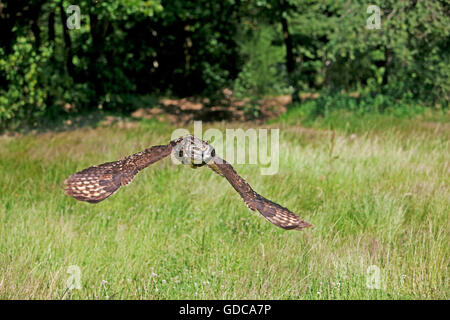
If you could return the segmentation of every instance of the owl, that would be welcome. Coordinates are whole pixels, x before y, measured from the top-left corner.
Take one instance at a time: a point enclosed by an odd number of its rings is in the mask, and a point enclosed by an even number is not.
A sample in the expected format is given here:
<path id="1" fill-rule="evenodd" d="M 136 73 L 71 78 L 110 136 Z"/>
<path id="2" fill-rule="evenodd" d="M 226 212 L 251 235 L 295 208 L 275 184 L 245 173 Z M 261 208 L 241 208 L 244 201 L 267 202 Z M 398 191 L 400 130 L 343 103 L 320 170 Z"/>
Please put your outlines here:
<path id="1" fill-rule="evenodd" d="M 188 165 L 194 168 L 201 167 L 205 165 L 226 179 L 242 198 L 247 207 L 251 210 L 259 212 L 262 216 L 275 225 L 288 230 L 299 230 L 313 226 L 288 209 L 267 199 L 256 192 L 250 186 L 234 169 L 229 163 L 215 154 L 215 150 L 209 143 L 192 135 L 188 135 L 171 141 L 166 145 L 157 145 L 114 162 L 107 162 L 100 165 L 90 167 L 76 173 L 67 178 L 64 183 L 65 193 L 77 200 L 93 203 L 97 203 L 104 200 L 116 192 L 120 187 L 128 184 L 132 181 L 139 171 L 171 154 L 183 164 Z"/>

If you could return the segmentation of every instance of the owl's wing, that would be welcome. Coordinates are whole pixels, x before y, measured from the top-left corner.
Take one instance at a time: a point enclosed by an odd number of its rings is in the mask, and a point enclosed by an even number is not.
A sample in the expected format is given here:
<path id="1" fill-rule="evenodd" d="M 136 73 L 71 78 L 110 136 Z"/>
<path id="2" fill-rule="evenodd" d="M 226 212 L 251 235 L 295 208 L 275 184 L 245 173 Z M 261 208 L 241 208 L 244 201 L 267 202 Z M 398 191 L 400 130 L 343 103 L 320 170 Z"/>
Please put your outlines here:
<path id="1" fill-rule="evenodd" d="M 173 148 L 180 140 L 175 140 L 166 145 L 154 146 L 143 151 L 129 156 L 123 159 L 113 162 L 109 162 L 99 165 L 90 167 L 76 173 L 67 178 L 64 183 L 65 194 L 73 197 L 78 200 L 93 203 L 99 202 L 107 198 L 117 191 L 122 186 L 129 184 L 140 170 L 145 168 L 155 162 L 162 159 L 171 154 Z"/>
<path id="2" fill-rule="evenodd" d="M 208 166 L 217 173 L 226 178 L 233 187 L 241 196 L 249 209 L 260 212 L 267 220 L 279 227 L 290 230 L 291 229 L 300 230 L 304 228 L 312 227 L 313 225 L 303 220 L 288 209 L 277 204 L 267 199 L 255 192 L 245 180 L 240 176 L 237 173 L 231 165 L 224 160 L 218 157 L 214 157 L 208 162 Z"/>

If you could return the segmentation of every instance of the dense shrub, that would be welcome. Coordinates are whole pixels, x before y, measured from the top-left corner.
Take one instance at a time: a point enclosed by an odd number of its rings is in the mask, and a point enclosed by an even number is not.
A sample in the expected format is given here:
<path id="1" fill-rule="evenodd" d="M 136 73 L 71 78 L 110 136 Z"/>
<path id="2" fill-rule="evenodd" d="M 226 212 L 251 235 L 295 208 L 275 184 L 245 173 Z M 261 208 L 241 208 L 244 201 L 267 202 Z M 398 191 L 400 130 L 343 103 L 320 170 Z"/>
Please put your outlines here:
<path id="1" fill-rule="evenodd" d="M 248 34 L 242 35 L 239 42 L 240 46 L 240 51 L 243 56 L 244 64 L 234 83 L 235 94 L 239 97 L 248 96 L 252 96 L 261 97 L 269 95 L 279 95 L 288 92 L 286 71 L 284 67 L 284 58 L 285 54 L 282 47 L 274 45 L 273 43 L 277 36 L 275 31 L 269 25 L 253 30 L 248 31 Z"/>
<path id="2" fill-rule="evenodd" d="M 29 119 L 43 115 L 47 107 L 46 103 L 48 96 L 48 91 L 45 87 L 48 82 L 44 70 L 50 56 L 52 53 L 44 49 L 37 54 L 32 45 L 26 38 L 20 37 L 14 45 L 10 54 L 6 55 L 4 50 L 0 49 L 0 71 L 4 76 L 7 82 L 7 87 L 0 90 L 0 124 L 4 124 L 19 119 Z"/>

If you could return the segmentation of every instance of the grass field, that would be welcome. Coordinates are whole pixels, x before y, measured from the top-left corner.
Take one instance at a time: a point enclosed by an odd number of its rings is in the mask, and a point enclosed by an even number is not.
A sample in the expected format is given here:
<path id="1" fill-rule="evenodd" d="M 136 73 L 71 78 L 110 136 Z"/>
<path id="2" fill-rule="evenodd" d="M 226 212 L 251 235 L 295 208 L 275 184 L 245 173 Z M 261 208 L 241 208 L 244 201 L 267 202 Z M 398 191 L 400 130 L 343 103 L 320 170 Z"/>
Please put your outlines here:
<path id="1" fill-rule="evenodd" d="M 236 170 L 260 193 L 290 209 L 315 226 L 300 232 L 279 229 L 249 210 L 227 181 L 206 168 L 193 169 L 173 165 L 169 159 L 156 163 L 139 174 L 131 184 L 103 202 L 93 205 L 76 201 L 62 193 L 62 181 L 71 174 L 88 166 L 114 160 L 156 144 L 167 144 L 174 127 L 152 121 L 143 121 L 133 128 L 107 127 L 83 128 L 72 131 L 0 138 L 0 299 L 7 299 L 266 299 L 448 299 L 450 292 L 448 274 L 449 260 L 449 230 L 450 118 L 445 114 L 399 119 L 383 116 L 350 119 L 326 119 L 303 127 L 294 113 L 266 126 L 280 129 L 280 166 L 277 175 L 261 176 L 258 165 L 235 165 Z M 81 289 L 67 290 L 72 264 L 81 270 Z M 368 289 L 367 280 L 376 276 L 377 267 L 380 272 L 380 289 Z M 220 129 L 242 127 L 238 124 L 215 123 L 204 126 Z M 245 124 L 244 128 L 265 126 Z M 336 129 L 334 141 L 330 129 Z M 333 126 L 333 120 L 344 125 Z"/>

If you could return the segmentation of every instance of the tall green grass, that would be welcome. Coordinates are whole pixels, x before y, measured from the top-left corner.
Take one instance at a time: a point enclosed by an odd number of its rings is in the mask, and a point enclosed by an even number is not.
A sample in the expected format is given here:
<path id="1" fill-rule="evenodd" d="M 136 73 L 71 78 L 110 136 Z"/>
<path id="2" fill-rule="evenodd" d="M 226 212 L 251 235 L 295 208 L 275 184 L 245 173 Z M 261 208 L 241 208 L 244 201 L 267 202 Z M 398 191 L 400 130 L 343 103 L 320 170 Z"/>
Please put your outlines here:
<path id="1" fill-rule="evenodd" d="M 174 128 L 154 122 L 145 122 L 133 129 L 110 128 L 82 129 L 66 132 L 0 138 L 0 299 L 41 299 L 315 299 L 448 299 L 449 233 L 449 123 L 417 118 L 397 121 L 363 120 L 369 127 L 337 127 L 334 140 L 328 123 L 321 123 L 306 129 L 292 114 L 290 120 L 271 123 L 269 127 L 280 128 L 280 167 L 277 175 L 261 176 L 257 165 L 235 165 L 237 171 L 261 194 L 291 209 L 315 226 L 302 232 L 281 230 L 248 210 L 228 182 L 206 168 L 193 169 L 173 165 L 169 159 L 156 163 L 139 174 L 131 184 L 103 202 L 93 205 L 76 201 L 63 193 L 61 185 L 67 176 L 88 166 L 114 160 L 155 144 L 167 143 Z M 67 290 L 68 268 L 73 264 L 81 269 L 81 289 Z M 368 268 L 373 265 L 380 269 L 381 285 L 378 290 L 367 288 Z M 207 125 L 224 131 L 226 123 Z"/>

